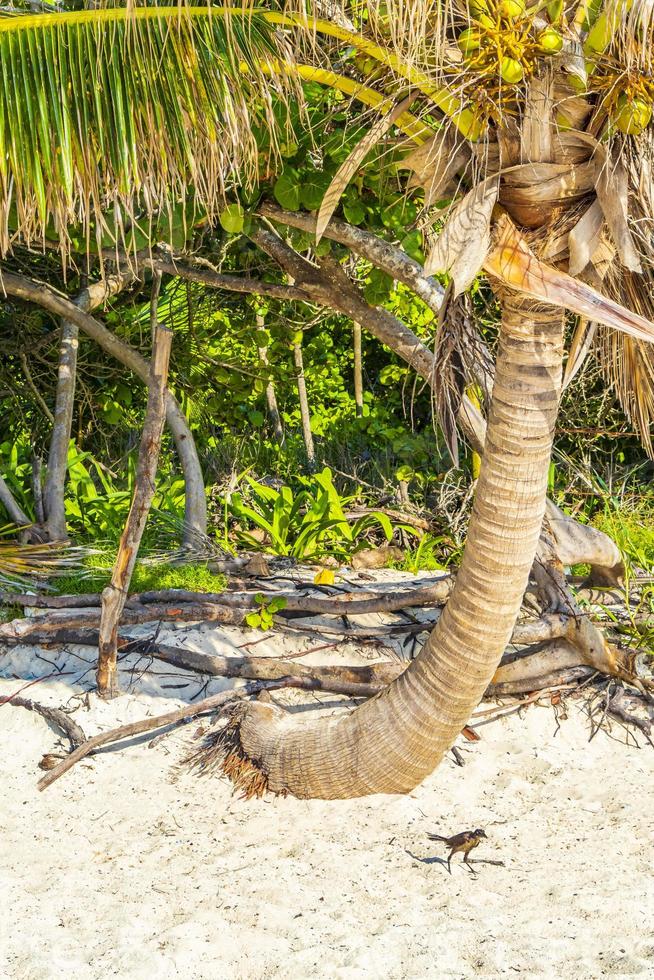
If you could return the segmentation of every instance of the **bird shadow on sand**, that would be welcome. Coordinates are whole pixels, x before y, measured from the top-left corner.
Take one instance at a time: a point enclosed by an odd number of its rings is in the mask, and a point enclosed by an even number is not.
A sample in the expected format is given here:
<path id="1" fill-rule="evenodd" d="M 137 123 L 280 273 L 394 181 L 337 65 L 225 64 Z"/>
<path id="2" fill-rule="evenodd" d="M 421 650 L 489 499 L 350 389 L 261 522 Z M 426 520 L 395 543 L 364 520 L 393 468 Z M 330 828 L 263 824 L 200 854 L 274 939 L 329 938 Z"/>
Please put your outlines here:
<path id="1" fill-rule="evenodd" d="M 409 850 L 405 848 L 405 853 L 418 862 L 428 865 L 441 865 L 447 870 L 451 872 L 449 868 L 447 859 L 436 856 L 424 857 L 420 857 Z M 471 859 L 468 865 L 477 864 L 483 864 L 501 867 L 505 867 L 505 863 L 501 861 L 489 859 Z M 469 873 L 476 874 L 472 868 L 468 867 Z M 464 864 L 467 862 L 457 862 L 457 864 Z"/>
<path id="2" fill-rule="evenodd" d="M 421 863 L 428 865 L 434 865 L 434 864 L 442 866 L 447 870 L 448 868 L 448 864 L 447 860 L 437 856 L 423 857 L 419 857 L 409 850 L 405 848 L 405 853 L 409 855 L 413 859 Z"/>

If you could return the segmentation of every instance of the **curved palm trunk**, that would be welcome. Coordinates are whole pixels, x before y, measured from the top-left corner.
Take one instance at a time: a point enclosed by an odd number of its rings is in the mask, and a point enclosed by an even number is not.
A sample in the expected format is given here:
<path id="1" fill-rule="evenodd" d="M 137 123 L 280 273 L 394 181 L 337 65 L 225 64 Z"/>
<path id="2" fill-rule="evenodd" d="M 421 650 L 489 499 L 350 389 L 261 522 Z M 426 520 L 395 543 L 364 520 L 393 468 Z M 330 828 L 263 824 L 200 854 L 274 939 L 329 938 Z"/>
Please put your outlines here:
<path id="1" fill-rule="evenodd" d="M 465 554 L 451 598 L 420 656 L 383 693 L 350 713 L 327 719 L 299 719 L 268 703 L 238 705 L 225 736 L 228 754 L 222 766 L 249 794 L 266 790 L 308 798 L 347 798 L 379 792 L 406 793 L 431 773 L 468 719 L 490 681 L 510 637 L 521 603 L 539 538 L 545 506 L 548 467 L 561 383 L 563 318 L 560 311 L 511 296 L 505 297 L 497 370 L 484 454 Z"/>

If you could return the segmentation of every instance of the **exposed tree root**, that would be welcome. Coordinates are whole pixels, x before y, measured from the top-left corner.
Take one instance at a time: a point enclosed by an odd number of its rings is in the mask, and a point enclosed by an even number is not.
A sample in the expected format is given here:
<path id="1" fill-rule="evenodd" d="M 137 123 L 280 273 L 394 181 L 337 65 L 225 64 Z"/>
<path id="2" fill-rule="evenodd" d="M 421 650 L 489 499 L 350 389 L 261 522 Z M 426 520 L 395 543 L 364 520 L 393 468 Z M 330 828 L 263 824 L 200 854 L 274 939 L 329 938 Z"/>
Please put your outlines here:
<path id="1" fill-rule="evenodd" d="M 487 690 L 485 697 L 489 699 L 521 694 L 527 694 L 532 692 L 574 683 L 584 681 L 591 677 L 596 673 L 590 668 L 579 666 L 565 669 L 557 669 L 539 676 L 534 675 L 501 683 L 492 683 Z"/>

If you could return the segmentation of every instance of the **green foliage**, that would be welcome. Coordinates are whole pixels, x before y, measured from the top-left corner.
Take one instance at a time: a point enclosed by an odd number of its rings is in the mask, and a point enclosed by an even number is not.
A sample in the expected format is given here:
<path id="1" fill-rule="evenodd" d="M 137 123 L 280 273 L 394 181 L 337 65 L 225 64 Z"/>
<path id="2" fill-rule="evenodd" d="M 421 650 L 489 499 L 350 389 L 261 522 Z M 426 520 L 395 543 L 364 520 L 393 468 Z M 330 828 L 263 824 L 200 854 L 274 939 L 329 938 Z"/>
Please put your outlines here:
<path id="1" fill-rule="evenodd" d="M 434 431 L 429 391 L 399 359 L 364 334 L 364 401 L 362 418 L 357 418 L 353 396 L 352 326 L 347 319 L 301 304 L 217 292 L 165 277 L 156 316 L 175 330 L 169 381 L 192 427 L 208 484 L 215 484 L 216 523 L 242 525 L 224 545 L 262 546 L 250 532 L 263 531 L 266 551 L 294 557 L 347 556 L 370 535 L 387 540 L 389 529 L 377 516 L 357 525 L 341 516 L 364 484 L 367 503 L 395 490 L 398 479 L 409 484 L 413 502 L 437 511 L 439 487 L 450 465 L 439 435 Z M 271 91 L 269 103 L 277 121 L 282 161 L 272 168 L 270 131 L 258 107 L 251 120 L 262 167 L 254 186 L 229 187 L 229 205 L 222 203 L 212 224 L 192 196 L 154 215 L 136 219 L 124 243 L 137 249 L 161 237 L 227 273 L 281 283 L 281 271 L 246 239 L 259 201 L 266 197 L 293 211 L 317 211 L 332 178 L 366 129 L 341 95 L 315 83 L 305 83 L 306 115 Z M 87 340 L 82 338 L 65 512 L 74 539 L 115 544 L 123 527 L 133 487 L 136 449 L 146 401 L 143 385 Z M 57 333 L 47 315 L 10 301 L 0 305 L 0 341 L 9 355 L 0 359 L 0 407 L 5 425 L 0 451 L 0 468 L 22 507 L 32 516 L 32 453 L 46 460 L 50 425 L 22 375 L 16 347 L 40 353 L 32 369 L 39 392 L 52 409 L 57 359 Z M 399 245 L 420 262 L 425 244 L 417 220 L 423 200 L 420 188 L 407 194 L 397 169 L 404 152 L 392 137 L 370 153 L 341 198 L 338 214 Z M 640 452 L 601 377 L 585 372 L 565 394 L 558 444 L 577 459 L 588 449 L 584 470 L 604 473 L 606 460 L 626 467 Z M 624 517 L 624 527 L 613 530 L 636 564 L 651 568 L 653 560 L 648 528 L 651 500 L 635 511 L 622 495 L 606 505 L 607 485 L 569 487 L 567 469 L 558 464 L 551 469 L 550 490 L 568 510 L 583 504 L 581 517 L 608 529 Z M 433 313 L 407 289 L 366 263 L 348 257 L 349 268 L 370 302 L 395 312 L 431 348 L 436 327 Z M 149 282 L 112 302 L 101 315 L 115 334 L 147 357 L 149 347 Z M 338 475 L 339 491 L 307 477 L 291 341 L 301 333 L 312 428 L 319 460 Z M 164 513 L 181 522 L 184 486 L 168 435 L 164 435 L 154 514 Z M 444 535 L 425 536 L 406 562 L 408 569 L 440 568 L 458 552 L 443 527 Z M 65 282 L 57 263 L 31 252 L 23 258 L 31 273 L 72 293 L 83 283 L 72 271 Z M 475 315 L 492 347 L 498 312 L 482 279 L 472 290 Z M 280 227 L 280 233 L 311 259 L 328 251 L 338 260 L 346 250 L 324 238 L 316 249 L 314 235 Z M 284 435 L 283 447 L 277 444 L 267 412 L 266 386 L 274 384 Z M 251 476 L 245 491 L 224 499 L 233 474 L 247 469 Z M 282 489 L 267 488 L 255 475 L 282 479 Z M 147 554 L 157 537 L 149 522 L 144 545 Z M 72 229 L 73 250 L 84 245 L 78 229 Z M 30 139 L 38 144 L 43 134 L 30 130 Z"/>
<path id="2" fill-rule="evenodd" d="M 258 628 L 264 631 L 271 629 L 274 624 L 274 614 L 284 608 L 288 601 L 282 597 L 278 597 L 268 600 L 265 595 L 260 593 L 255 596 L 255 601 L 258 605 L 258 609 L 246 615 L 245 620 L 248 626 L 252 628 Z"/>
<path id="3" fill-rule="evenodd" d="M 409 551 L 403 562 L 398 563 L 397 567 L 414 575 L 420 571 L 441 571 L 446 569 L 452 564 L 458 563 L 462 549 L 454 543 L 448 535 L 433 535 L 426 532 L 421 538 L 416 548 Z"/>
<path id="4" fill-rule="evenodd" d="M 137 562 L 130 585 L 130 592 L 156 591 L 170 589 L 182 589 L 195 592 L 218 593 L 224 591 L 227 585 L 227 580 L 223 574 L 212 571 L 209 563 L 174 564 L 160 560 L 152 561 L 147 560 Z M 59 577 L 56 582 L 56 589 L 59 594 L 89 594 L 101 591 L 110 581 L 114 556 L 112 552 L 106 551 L 89 559 L 77 573 Z"/>
<path id="5" fill-rule="evenodd" d="M 261 541 L 243 525 L 264 532 L 264 549 L 274 554 L 304 560 L 322 556 L 327 554 L 344 558 L 353 552 L 370 531 L 381 531 L 387 541 L 393 537 L 393 526 L 385 514 L 377 512 L 363 516 L 354 521 L 347 521 L 345 509 L 355 498 L 342 497 L 334 487 L 331 471 L 326 468 L 310 479 L 303 480 L 304 489 L 294 493 L 290 487 L 284 486 L 276 489 L 245 477 L 250 489 L 249 502 L 241 492 L 233 494 L 229 502 L 229 511 L 240 524 L 236 533 L 238 543 L 249 548 L 261 548 Z"/>

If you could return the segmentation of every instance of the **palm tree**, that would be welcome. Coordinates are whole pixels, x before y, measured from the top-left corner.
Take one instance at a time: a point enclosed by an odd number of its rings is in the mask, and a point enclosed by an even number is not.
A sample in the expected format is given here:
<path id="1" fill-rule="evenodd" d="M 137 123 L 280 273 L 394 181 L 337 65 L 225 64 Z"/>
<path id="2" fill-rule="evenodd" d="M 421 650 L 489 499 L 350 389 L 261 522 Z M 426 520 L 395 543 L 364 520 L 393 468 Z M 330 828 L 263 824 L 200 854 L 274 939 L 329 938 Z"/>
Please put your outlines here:
<path id="1" fill-rule="evenodd" d="M 379 108 L 382 115 L 334 181 L 318 216 L 318 235 L 324 230 L 350 177 L 382 134 L 397 125 L 418 147 L 405 161 L 426 196 L 425 228 L 435 220 L 428 207 L 454 191 L 454 199 L 427 259 L 427 269 L 450 273 L 452 302 L 485 269 L 503 312 L 483 460 L 464 559 L 447 607 L 419 657 L 383 693 L 348 714 L 308 721 L 261 702 L 235 707 L 223 740 L 225 770 L 250 791 L 330 798 L 410 790 L 435 768 L 492 679 L 518 615 L 541 533 L 553 434 L 562 382 L 565 310 L 580 315 L 571 362 L 588 347 L 588 334 L 597 336 L 626 406 L 647 442 L 651 404 L 651 225 L 654 213 L 637 180 L 651 162 L 649 54 L 652 28 L 647 5 L 637 0 L 608 0 L 604 6 L 556 2 L 526 8 L 522 0 L 389 1 L 385 4 L 347 2 L 323 21 L 319 9 L 250 13 L 203 8 L 118 10 L 0 22 L 0 58 L 27 79 L 28 97 L 17 99 L 6 79 L 0 122 L 0 250 L 8 251 L 15 222 L 25 239 L 35 241 L 53 223 L 66 256 L 72 220 L 80 220 L 86 236 L 108 226 L 107 201 L 114 205 L 119 242 L 126 243 L 141 214 L 151 217 L 185 197 L 212 216 L 221 208 L 221 190 L 233 175 L 254 166 L 255 152 L 241 125 L 255 106 L 264 124 L 271 123 L 266 81 L 287 87 L 292 76 L 319 80 Z M 334 50 L 353 49 L 365 59 L 367 78 L 333 72 L 330 57 Z M 39 76 L 30 76 L 28 52 L 38 51 Z M 311 60 L 309 66 L 294 62 L 290 49 Z M 65 151 L 52 151 L 51 126 Z M 224 145 L 215 147 L 218 125 Z M 70 51 L 60 64 L 53 54 Z"/>

